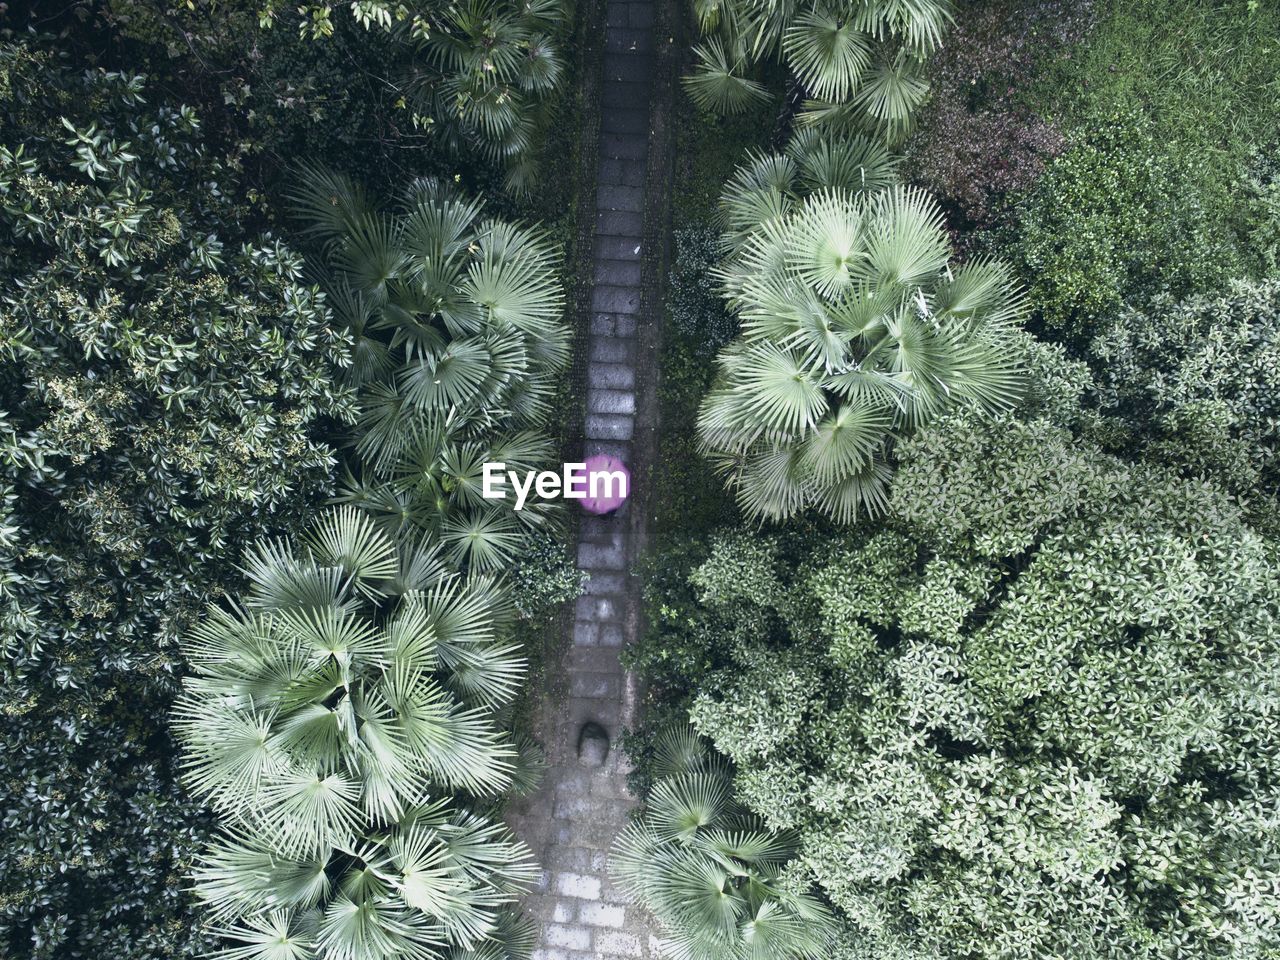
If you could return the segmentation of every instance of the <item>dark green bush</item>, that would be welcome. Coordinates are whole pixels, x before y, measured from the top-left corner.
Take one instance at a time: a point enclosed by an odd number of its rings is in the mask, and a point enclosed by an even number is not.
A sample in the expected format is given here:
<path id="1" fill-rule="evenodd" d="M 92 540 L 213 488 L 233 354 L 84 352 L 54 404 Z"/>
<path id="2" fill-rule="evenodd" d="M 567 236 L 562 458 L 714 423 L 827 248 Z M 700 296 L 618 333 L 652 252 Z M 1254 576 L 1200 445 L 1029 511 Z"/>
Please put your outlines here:
<path id="1" fill-rule="evenodd" d="M 6 749 L 0 761 L 0 953 L 12 956 L 170 958 L 192 954 L 203 946 L 189 914 L 180 874 L 206 824 L 173 780 L 165 713 L 178 683 L 177 638 L 206 603 L 240 578 L 232 563 L 248 540 L 289 526 L 331 491 L 330 418 L 349 419 L 351 396 L 333 385 L 350 343 L 315 288 L 302 282 L 302 261 L 278 240 L 243 238 L 228 169 L 204 147 L 194 111 L 148 104 L 142 78 L 98 70 L 76 71 L 34 42 L 0 46 L 0 626 Z"/>
<path id="2" fill-rule="evenodd" d="M 1243 269 L 1241 255 L 1217 211 L 1207 211 L 1197 184 L 1207 173 L 1199 159 L 1172 151 L 1151 125 L 1137 113 L 1116 113 L 1074 131 L 1069 149 L 1049 163 L 1044 175 L 1017 211 L 1018 229 L 1007 250 L 1027 285 L 1039 319 L 1048 330 L 1076 341 L 1087 340 L 1098 326 L 1128 304 L 1141 305 L 1162 294 L 1178 297 L 1217 286 Z"/>
<path id="3" fill-rule="evenodd" d="M 675 256 L 667 297 L 667 307 L 676 330 L 711 355 L 730 341 L 737 332 L 737 321 L 726 308 L 720 292 L 721 284 L 713 272 L 723 257 L 719 231 L 710 226 L 698 225 L 675 230 Z"/>

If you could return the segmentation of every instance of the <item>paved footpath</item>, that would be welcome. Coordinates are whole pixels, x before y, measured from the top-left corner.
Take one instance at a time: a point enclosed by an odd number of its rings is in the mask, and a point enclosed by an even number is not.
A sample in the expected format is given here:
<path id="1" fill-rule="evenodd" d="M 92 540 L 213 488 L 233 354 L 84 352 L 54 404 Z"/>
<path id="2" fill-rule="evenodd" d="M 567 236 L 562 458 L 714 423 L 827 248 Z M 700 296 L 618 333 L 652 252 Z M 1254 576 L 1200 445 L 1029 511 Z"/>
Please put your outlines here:
<path id="1" fill-rule="evenodd" d="M 637 590 L 628 586 L 628 570 L 637 553 L 633 520 L 626 507 L 613 517 L 582 520 L 577 551 L 578 566 L 591 575 L 586 594 L 577 603 L 571 641 L 559 666 L 548 671 L 563 690 L 548 691 L 539 726 L 550 764 L 545 784 L 535 796 L 511 806 L 509 818 L 516 832 L 528 842 L 545 870 L 537 888 L 525 906 L 542 927 L 533 960 L 632 960 L 659 956 L 651 929 L 641 908 L 627 903 L 607 878 L 608 851 L 636 802 L 626 789 L 627 762 L 618 742 L 623 728 L 633 722 L 636 696 L 617 654 L 634 636 L 639 615 Z M 654 68 L 654 0 L 607 0 L 590 326 L 586 370 L 587 404 L 585 454 L 610 453 L 628 463 L 637 478 L 646 472 L 635 459 L 637 360 L 637 334 L 641 305 L 645 192 Z M 582 740 L 583 727 L 591 723 L 608 736 L 608 751 L 601 762 L 600 740 Z"/>

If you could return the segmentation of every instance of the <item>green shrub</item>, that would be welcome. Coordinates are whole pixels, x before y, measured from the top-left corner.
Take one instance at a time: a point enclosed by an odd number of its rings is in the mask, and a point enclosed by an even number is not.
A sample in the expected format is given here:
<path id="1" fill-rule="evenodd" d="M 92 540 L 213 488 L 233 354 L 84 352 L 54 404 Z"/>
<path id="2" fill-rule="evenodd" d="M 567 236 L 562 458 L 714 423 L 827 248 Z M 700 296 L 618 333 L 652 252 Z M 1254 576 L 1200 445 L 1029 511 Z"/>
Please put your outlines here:
<path id="1" fill-rule="evenodd" d="M 687 726 L 673 728 L 659 745 L 658 765 L 664 775 L 651 792 L 644 812 L 616 838 L 609 869 L 620 886 L 654 914 L 664 931 L 664 955 L 724 960 L 828 960 L 833 928 L 829 911 L 808 892 L 800 890 L 788 867 L 794 863 L 795 835 L 767 832 L 759 819 L 736 803 L 727 769 L 710 758 L 702 741 Z"/>
<path id="2" fill-rule="evenodd" d="M 504 578 L 510 589 L 513 605 L 522 618 L 529 620 L 540 620 L 547 617 L 563 604 L 578 597 L 582 593 L 588 574 L 578 569 L 575 560 L 560 539 L 544 532 L 526 537 L 511 568 Z"/>
<path id="3" fill-rule="evenodd" d="M 1180 297 L 1217 286 L 1242 269 L 1241 258 L 1217 211 L 1206 210 L 1203 193 L 1195 188 L 1209 172 L 1202 159 L 1172 151 L 1152 124 L 1134 112 L 1109 115 L 1073 132 L 1069 149 L 1049 163 L 1042 178 L 1022 203 L 1008 253 L 1028 287 L 1029 298 L 1046 330 L 1080 343 L 1128 304 L 1140 306 L 1160 294 Z"/>
<path id="4" fill-rule="evenodd" d="M 1122 441 L 1126 449 L 1156 461 L 1178 464 L 1189 475 L 1207 477 L 1239 498 L 1254 521 L 1271 533 L 1280 532 L 1280 504 L 1275 497 L 1280 478 L 1280 446 L 1277 442 L 1280 403 L 1280 281 L 1270 280 L 1259 283 L 1236 282 L 1220 293 L 1195 296 L 1180 302 L 1162 296 L 1144 310 L 1127 310 L 1101 329 L 1089 348 L 1089 359 L 1096 372 L 1098 400 L 1103 413 L 1118 417 L 1127 429 Z"/>
<path id="5" fill-rule="evenodd" d="M 316 289 L 302 281 L 302 260 L 277 240 L 242 238 L 229 172 L 202 145 L 199 120 L 190 109 L 147 104 L 141 78 L 95 70 L 76 72 L 32 41 L 0 46 L 0 540 L 0 627 L 7 743 L 3 761 L 3 838 L 0 853 L 0 953 L 41 958 L 117 955 L 160 960 L 194 953 L 203 945 L 186 906 L 180 875 L 206 822 L 174 782 L 164 717 L 179 671 L 177 639 L 205 603 L 239 578 L 227 559 L 264 531 L 287 527 L 332 491 L 333 454 L 321 438 L 353 413 L 351 393 L 333 384 L 351 343 Z"/>
<path id="6" fill-rule="evenodd" d="M 756 62 L 770 57 L 783 61 L 794 78 L 794 90 L 806 98 L 799 122 L 843 129 L 867 127 L 893 137 L 909 127 L 913 113 L 929 92 L 923 68 L 928 57 L 939 47 L 952 18 L 951 0 L 913 0 L 910 4 L 888 0 L 867 0 L 847 9 L 816 2 L 762 3 L 752 0 L 692 0 L 704 42 L 695 48 L 696 71 L 685 80 L 687 91 L 700 108 L 721 113 L 741 113 L 768 96 L 767 88 L 750 75 Z"/>
<path id="7" fill-rule="evenodd" d="M 1006 266 L 998 261 L 975 261 L 955 267 L 939 208 L 926 193 L 899 187 L 859 194 L 845 189 L 819 190 L 801 201 L 777 187 L 761 189 L 753 206 L 773 206 L 776 212 L 741 239 L 723 270 L 726 301 L 740 319 L 742 334 L 717 357 L 717 376 L 699 411 L 698 441 L 737 498 L 742 511 L 754 519 L 783 520 L 813 509 L 841 523 L 882 512 L 886 502 L 892 442 L 954 406 L 1005 410 L 1016 402 L 1022 383 L 1020 359 L 1014 345 L 1023 305 Z M 784 169 L 787 158 L 778 155 L 747 171 L 751 180 L 762 181 L 761 166 Z"/>
<path id="8" fill-rule="evenodd" d="M 212 84 L 243 114 L 268 149 L 319 141 L 318 148 L 284 153 L 285 162 L 304 156 L 324 156 L 328 163 L 366 171 L 370 144 L 409 140 L 445 155 L 496 165 L 510 187 L 521 192 L 532 186 L 538 150 L 550 118 L 549 109 L 566 71 L 561 47 L 569 28 L 571 7 L 564 0 L 530 3 L 502 0 L 393 4 L 370 0 L 291 4 L 250 0 L 197 0 L 177 5 L 161 0 L 84 0 L 81 6 L 153 54 L 162 72 L 176 70 L 195 77 L 200 85 Z M 325 137 L 337 142 L 341 157 L 326 149 Z"/>
<path id="9" fill-rule="evenodd" d="M 736 330 L 736 323 L 725 307 L 714 272 L 722 256 L 719 231 L 709 226 L 693 226 L 675 231 L 675 261 L 672 269 L 666 301 L 669 314 L 676 331 L 707 352 L 712 354 L 731 340 Z"/>
<path id="10" fill-rule="evenodd" d="M 232 942 L 220 956 L 235 958 L 280 956 L 275 947 L 291 946 L 285 956 L 354 960 L 436 955 L 439 948 L 527 959 L 530 932 L 510 906 L 536 876 L 529 849 L 492 818 L 485 804 L 512 786 L 518 751 L 498 719 L 519 691 L 526 664 L 517 647 L 502 638 L 511 613 L 505 591 L 488 577 L 463 578 L 448 571 L 436 547 L 394 541 L 350 507 L 328 512 L 301 542 L 263 541 L 244 558 L 251 589 L 234 606 L 212 608 L 183 644 L 193 670 L 175 710 L 175 728 L 184 746 L 183 770 L 190 789 L 217 812 L 222 830 L 203 852 L 194 874 L 195 889 L 218 936 Z"/>
<path id="11" fill-rule="evenodd" d="M 1280 904 L 1267 882 L 1277 850 L 1270 816 L 1280 795 L 1280 681 L 1271 666 L 1280 654 L 1280 572 L 1273 550 L 1219 491 L 1156 467 L 1127 465 L 1045 423 L 952 416 L 901 445 L 889 523 L 876 531 L 830 534 L 784 530 L 766 542 L 738 533 L 720 536 L 689 579 L 680 613 L 644 641 L 650 663 L 683 643 L 707 652 L 688 674 L 667 679 L 665 693 L 681 697 L 697 730 L 734 764 L 734 795 L 771 830 L 799 833 L 797 883 L 813 881 L 850 926 L 842 949 L 864 958 L 1195 958 L 1265 956 L 1280 943 Z"/>
<path id="12" fill-rule="evenodd" d="M 557 379 L 569 356 L 569 336 L 562 320 L 563 297 L 556 253 L 540 232 L 485 216 L 484 205 L 438 180 L 414 180 L 394 205 L 381 203 L 348 177 L 317 168 L 305 170 L 290 195 L 296 214 L 318 247 L 315 268 L 355 343 L 349 379 L 359 390 L 359 411 L 342 499 L 374 513 L 391 532 L 426 535 L 445 546 L 456 569 L 493 572 L 511 565 L 530 536 L 548 528 L 558 505 L 538 499 L 516 512 L 510 492 L 504 501 L 483 498 L 483 464 L 502 462 L 510 472 L 545 468 L 555 454 L 550 438 L 537 431 L 550 420 Z"/>

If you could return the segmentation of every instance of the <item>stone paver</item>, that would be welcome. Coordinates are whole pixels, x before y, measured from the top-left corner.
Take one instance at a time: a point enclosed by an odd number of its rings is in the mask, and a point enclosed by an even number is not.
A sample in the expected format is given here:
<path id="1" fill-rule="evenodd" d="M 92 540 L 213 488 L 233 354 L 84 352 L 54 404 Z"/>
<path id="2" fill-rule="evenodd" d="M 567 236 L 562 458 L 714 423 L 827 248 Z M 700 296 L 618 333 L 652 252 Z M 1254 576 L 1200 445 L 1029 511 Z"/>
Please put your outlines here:
<path id="1" fill-rule="evenodd" d="M 536 795 L 511 807 L 510 819 L 515 830 L 528 841 L 546 870 L 538 887 L 525 906 L 541 926 L 533 960 L 642 960 L 659 956 L 649 919 L 638 906 L 625 902 L 607 877 L 608 852 L 636 802 L 626 787 L 627 762 L 619 742 L 623 727 L 633 722 L 634 701 L 618 652 L 634 635 L 638 612 L 627 572 L 635 558 L 626 506 L 614 516 L 581 520 L 577 564 L 591 576 L 585 594 L 575 604 L 569 645 L 555 675 L 562 688 L 550 695 L 541 723 L 549 763 L 546 781 Z M 653 88 L 655 0 L 608 0 L 606 14 L 589 327 L 585 368 L 586 382 L 585 456 L 603 452 L 622 458 L 638 477 L 641 467 L 632 461 L 637 409 L 637 329 L 641 319 L 646 178 Z M 598 724 L 609 736 L 610 748 L 602 766 L 587 765 L 578 755 L 578 733 L 587 722 Z"/>

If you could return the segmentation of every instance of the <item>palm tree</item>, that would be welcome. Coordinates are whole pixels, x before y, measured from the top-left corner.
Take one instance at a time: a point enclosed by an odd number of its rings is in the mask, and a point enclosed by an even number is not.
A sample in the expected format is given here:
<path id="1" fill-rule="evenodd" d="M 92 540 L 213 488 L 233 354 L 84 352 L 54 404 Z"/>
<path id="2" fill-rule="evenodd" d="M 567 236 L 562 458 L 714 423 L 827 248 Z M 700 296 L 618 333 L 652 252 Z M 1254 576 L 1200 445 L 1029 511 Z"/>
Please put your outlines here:
<path id="1" fill-rule="evenodd" d="M 793 892 L 783 873 L 795 854 L 795 836 L 768 832 L 760 821 L 734 803 L 730 778 L 722 763 L 709 761 L 706 749 L 690 727 L 668 731 L 658 745 L 656 769 L 666 773 L 650 793 L 643 815 L 626 828 L 615 844 L 610 868 L 618 885 L 651 910 L 665 930 L 664 955 L 681 960 L 825 960 L 830 954 L 833 925 L 831 914 L 811 895 Z"/>
<path id="2" fill-rule="evenodd" d="M 416 32 L 428 61 L 439 72 L 423 74 L 408 86 L 410 98 L 422 113 L 436 119 L 450 142 L 456 146 L 468 143 L 491 157 L 507 163 L 509 188 L 520 193 L 532 185 L 535 147 L 546 122 L 545 97 L 559 85 L 564 69 L 556 38 L 569 22 L 568 5 L 562 0 L 463 0 L 439 5 L 428 14 L 430 20 Z"/>
<path id="3" fill-rule="evenodd" d="M 739 255 L 750 237 L 766 222 L 790 213 L 803 198 L 822 189 L 837 189 L 856 197 L 878 192 L 897 183 L 898 160 L 883 144 L 862 135 L 819 135 L 812 129 L 804 129 L 791 139 L 783 152 L 750 156 L 746 163 L 737 168 L 722 192 L 719 205 L 719 216 L 725 251 L 731 255 Z"/>
<path id="4" fill-rule="evenodd" d="M 700 410 L 699 440 L 751 518 L 780 520 L 814 507 L 842 524 L 885 508 L 892 440 L 958 403 L 997 411 L 1012 406 L 1019 394 L 1021 375 L 1009 340 L 1023 308 L 1006 266 L 994 261 L 977 261 L 953 268 L 940 210 L 923 191 L 898 187 L 867 193 L 822 189 L 799 202 L 779 190 L 778 212 L 740 240 L 731 236 L 728 244 L 735 252 L 722 268 L 726 299 L 740 319 L 741 333 L 718 357 L 719 373 Z"/>
<path id="5" fill-rule="evenodd" d="M 866 127 L 894 138 L 907 131 L 911 117 L 928 92 L 922 69 L 929 55 L 936 50 L 951 19 L 951 0 L 857 0 L 841 3 L 824 0 L 695 0 L 695 10 L 706 41 L 695 50 L 698 66 L 685 83 L 692 97 L 702 108 L 725 113 L 739 112 L 768 96 L 764 88 L 746 75 L 760 58 L 778 56 L 783 59 L 808 98 L 800 122 L 852 132 Z"/>
<path id="6" fill-rule="evenodd" d="M 520 751 L 496 721 L 516 694 L 526 666 L 516 647 L 499 639 L 509 614 L 503 590 L 491 579 L 450 574 L 434 547 L 396 543 L 355 508 L 332 509 L 299 544 L 264 540 L 244 560 L 251 589 L 238 603 L 212 609 L 184 644 L 191 671 L 175 709 L 175 729 L 184 748 L 183 771 L 188 787 L 218 815 L 222 829 L 194 870 L 195 891 L 228 944 L 221 956 L 238 960 L 289 958 L 360 960 L 441 956 L 440 948 L 486 951 L 493 957 L 527 956 L 528 930 L 510 905 L 535 876 L 528 849 L 480 811 L 480 804 L 511 787 Z"/>
<path id="7" fill-rule="evenodd" d="M 547 507 L 535 502 L 516 514 L 508 503 L 481 499 L 481 468 L 485 461 L 506 461 L 512 470 L 543 466 L 554 455 L 551 442 L 536 430 L 548 419 L 558 376 L 568 359 L 568 333 L 561 321 L 563 302 L 554 251 L 539 233 L 484 217 L 481 203 L 464 199 L 438 181 L 417 180 L 389 213 L 347 177 L 316 168 L 306 168 L 291 197 L 296 214 L 319 245 L 320 278 L 334 312 L 347 326 L 355 343 L 350 376 L 359 393 L 359 418 L 353 443 L 358 464 L 349 469 L 342 499 L 370 510 L 390 531 L 420 533 L 446 545 L 457 569 L 496 571 L 517 553 L 524 535 L 547 524 Z"/>

